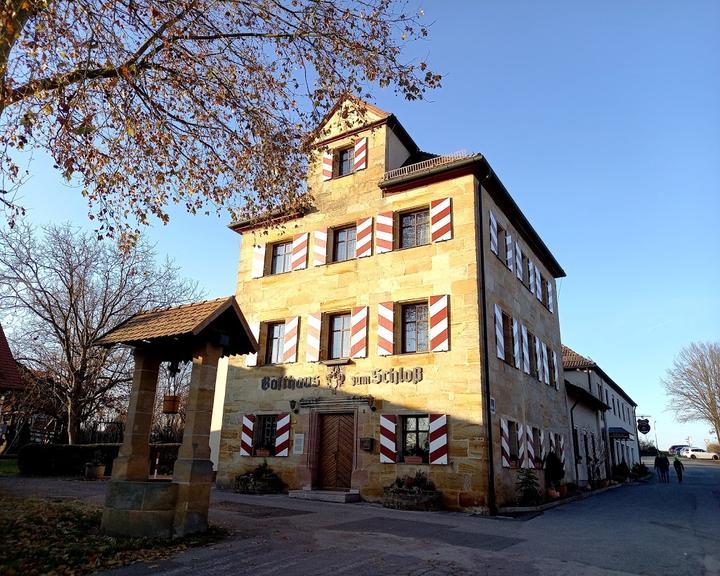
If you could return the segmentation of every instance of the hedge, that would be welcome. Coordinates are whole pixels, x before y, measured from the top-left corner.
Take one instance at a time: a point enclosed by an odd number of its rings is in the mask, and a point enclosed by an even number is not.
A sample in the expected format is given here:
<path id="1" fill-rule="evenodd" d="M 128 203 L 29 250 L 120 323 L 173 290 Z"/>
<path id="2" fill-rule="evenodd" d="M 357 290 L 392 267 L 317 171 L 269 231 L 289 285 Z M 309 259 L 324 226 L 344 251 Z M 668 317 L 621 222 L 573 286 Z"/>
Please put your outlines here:
<path id="1" fill-rule="evenodd" d="M 27 444 L 21 448 L 18 454 L 18 467 L 22 475 L 39 476 L 84 476 L 85 464 L 96 459 L 106 465 L 105 474 L 110 475 L 112 471 L 112 463 L 119 453 L 120 444 L 97 444 L 75 445 L 53 444 Z M 171 473 L 178 451 L 180 444 L 168 444 L 158 445 L 150 445 L 150 474 L 154 471 L 157 455 L 160 454 L 160 468 L 159 473 Z"/>

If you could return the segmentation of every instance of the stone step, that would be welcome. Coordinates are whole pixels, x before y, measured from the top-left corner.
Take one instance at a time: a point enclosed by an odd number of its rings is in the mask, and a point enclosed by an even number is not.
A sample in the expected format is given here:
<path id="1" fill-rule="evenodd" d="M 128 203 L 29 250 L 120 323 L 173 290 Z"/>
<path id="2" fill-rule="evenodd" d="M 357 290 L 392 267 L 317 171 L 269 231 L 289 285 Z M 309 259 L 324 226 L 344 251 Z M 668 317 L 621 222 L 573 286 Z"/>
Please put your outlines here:
<path id="1" fill-rule="evenodd" d="M 343 491 L 321 490 L 290 490 L 288 494 L 290 498 L 339 503 L 352 503 L 361 501 L 360 494 L 356 491 Z"/>

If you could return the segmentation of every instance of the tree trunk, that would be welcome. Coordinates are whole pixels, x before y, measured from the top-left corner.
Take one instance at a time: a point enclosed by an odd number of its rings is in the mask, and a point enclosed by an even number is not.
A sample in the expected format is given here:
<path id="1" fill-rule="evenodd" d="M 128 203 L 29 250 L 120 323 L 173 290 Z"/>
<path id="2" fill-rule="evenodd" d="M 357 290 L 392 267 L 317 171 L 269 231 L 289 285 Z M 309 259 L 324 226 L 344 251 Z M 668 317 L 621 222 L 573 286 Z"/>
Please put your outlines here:
<path id="1" fill-rule="evenodd" d="M 75 444 L 79 441 L 80 431 L 80 424 L 81 422 L 80 415 L 77 403 L 74 399 L 70 399 L 68 406 L 68 423 L 67 427 L 68 439 L 68 444 Z"/>

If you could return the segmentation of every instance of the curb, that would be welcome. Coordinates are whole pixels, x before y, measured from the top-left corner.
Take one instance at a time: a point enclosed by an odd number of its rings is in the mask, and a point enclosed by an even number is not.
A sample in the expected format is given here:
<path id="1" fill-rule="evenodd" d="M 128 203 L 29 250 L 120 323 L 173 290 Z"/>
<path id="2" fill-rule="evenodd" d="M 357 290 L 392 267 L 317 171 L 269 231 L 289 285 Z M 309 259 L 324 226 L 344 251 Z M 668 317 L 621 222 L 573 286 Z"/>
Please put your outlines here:
<path id="1" fill-rule="evenodd" d="M 538 506 L 522 507 L 503 507 L 498 509 L 498 514 L 514 514 L 540 512 L 579 500 L 585 499 L 605 492 L 619 488 L 625 485 L 619 483 L 591 491 L 578 494 L 562 499 L 549 502 Z"/>

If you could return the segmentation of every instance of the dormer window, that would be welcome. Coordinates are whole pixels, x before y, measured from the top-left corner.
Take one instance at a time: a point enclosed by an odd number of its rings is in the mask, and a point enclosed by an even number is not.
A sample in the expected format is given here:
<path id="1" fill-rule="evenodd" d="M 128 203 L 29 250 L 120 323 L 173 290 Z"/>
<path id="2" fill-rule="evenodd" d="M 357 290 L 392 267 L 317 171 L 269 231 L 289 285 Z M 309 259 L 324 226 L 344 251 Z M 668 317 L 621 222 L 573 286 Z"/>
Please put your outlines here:
<path id="1" fill-rule="evenodd" d="M 337 173 L 338 177 L 347 175 L 353 173 L 353 165 L 354 151 L 353 147 L 347 147 L 349 148 L 342 149 L 337 152 L 337 161 L 336 159 Z"/>

